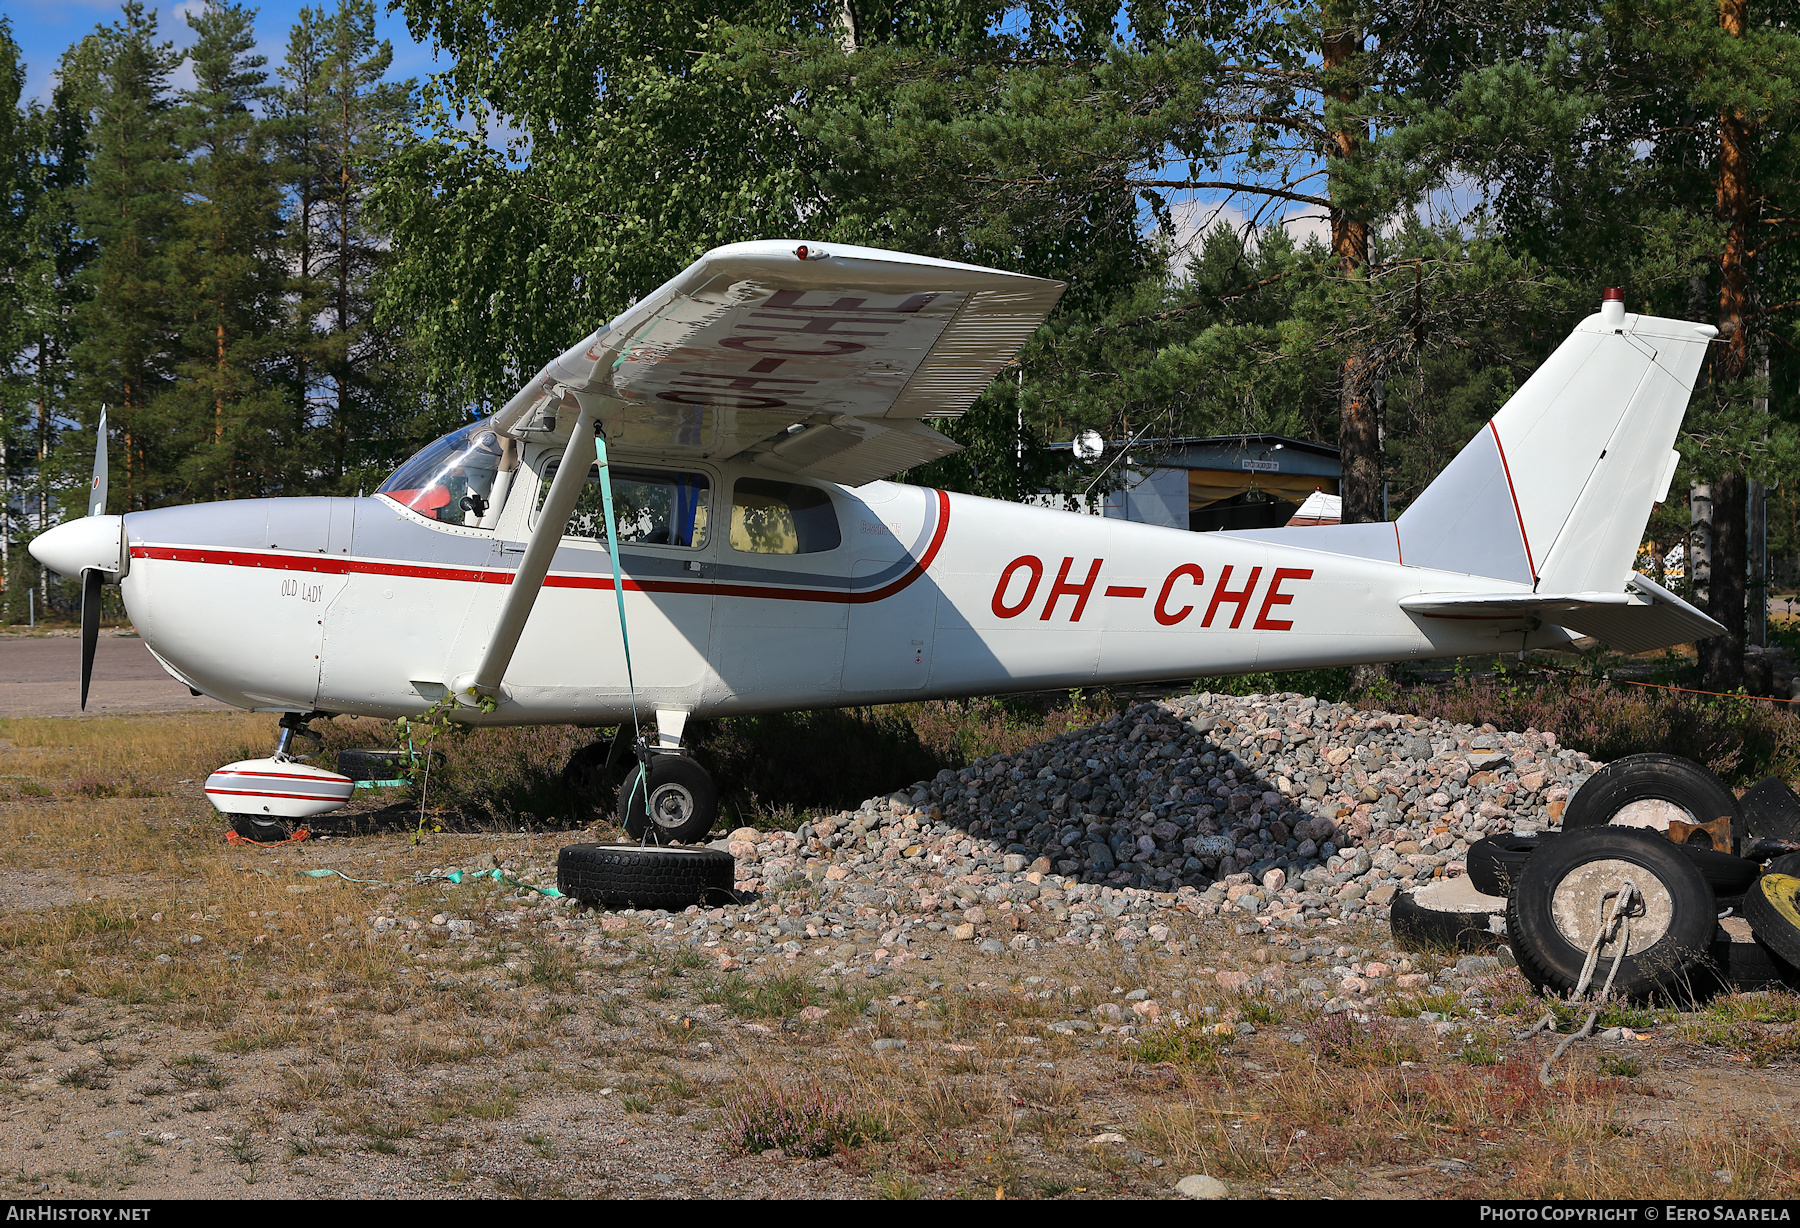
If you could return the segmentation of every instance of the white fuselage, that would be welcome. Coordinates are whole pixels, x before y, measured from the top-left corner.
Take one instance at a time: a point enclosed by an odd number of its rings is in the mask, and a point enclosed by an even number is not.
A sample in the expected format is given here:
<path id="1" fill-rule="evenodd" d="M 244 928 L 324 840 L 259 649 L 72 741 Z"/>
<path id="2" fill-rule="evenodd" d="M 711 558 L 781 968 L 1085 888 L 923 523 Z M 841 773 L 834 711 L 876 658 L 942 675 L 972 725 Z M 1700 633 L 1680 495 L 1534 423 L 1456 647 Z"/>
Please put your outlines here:
<path id="1" fill-rule="evenodd" d="M 842 537 L 837 548 L 807 555 L 737 551 L 722 531 L 697 548 L 632 544 L 621 547 L 632 673 L 629 681 L 608 555 L 603 542 L 564 537 L 491 713 L 465 707 L 457 719 L 486 724 L 615 723 L 637 708 L 706 716 L 1506 651 L 1568 639 L 1559 628 L 1407 614 L 1397 601 L 1419 593 L 1494 592 L 1496 581 L 1308 548 L 1309 528 L 1257 534 L 1198 534 L 880 482 L 852 489 L 814 481 L 829 496 Z M 537 475 L 551 451 L 536 449 L 490 529 L 435 522 L 386 497 L 241 501 L 135 513 L 124 518 L 130 558 L 122 594 L 135 625 L 172 676 L 237 707 L 393 717 L 420 713 L 481 658 L 529 534 Z M 710 478 L 713 525 L 724 523 L 734 480 L 771 475 L 755 465 L 680 463 Z"/>

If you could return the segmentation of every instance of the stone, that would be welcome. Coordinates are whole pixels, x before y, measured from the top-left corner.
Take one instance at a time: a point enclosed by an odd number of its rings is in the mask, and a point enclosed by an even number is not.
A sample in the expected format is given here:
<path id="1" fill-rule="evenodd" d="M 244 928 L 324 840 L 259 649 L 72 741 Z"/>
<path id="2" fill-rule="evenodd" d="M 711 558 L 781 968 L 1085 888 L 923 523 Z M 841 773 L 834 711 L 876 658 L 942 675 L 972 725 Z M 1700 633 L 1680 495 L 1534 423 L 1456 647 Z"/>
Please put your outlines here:
<path id="1" fill-rule="evenodd" d="M 952 939 L 958 941 L 968 941 L 973 939 L 975 935 L 975 925 L 968 923 L 964 923 L 950 927 L 948 931 Z"/>
<path id="2" fill-rule="evenodd" d="M 1208 1175 L 1196 1174 L 1183 1177 L 1175 1185 L 1175 1191 L 1185 1198 L 1196 1200 L 1218 1200 L 1226 1198 L 1229 1193 L 1228 1187 L 1222 1182 Z"/>
<path id="3" fill-rule="evenodd" d="M 749 843 L 753 848 L 765 835 L 752 827 L 745 826 L 734 830 L 726 837 L 728 841 L 735 843 Z"/>

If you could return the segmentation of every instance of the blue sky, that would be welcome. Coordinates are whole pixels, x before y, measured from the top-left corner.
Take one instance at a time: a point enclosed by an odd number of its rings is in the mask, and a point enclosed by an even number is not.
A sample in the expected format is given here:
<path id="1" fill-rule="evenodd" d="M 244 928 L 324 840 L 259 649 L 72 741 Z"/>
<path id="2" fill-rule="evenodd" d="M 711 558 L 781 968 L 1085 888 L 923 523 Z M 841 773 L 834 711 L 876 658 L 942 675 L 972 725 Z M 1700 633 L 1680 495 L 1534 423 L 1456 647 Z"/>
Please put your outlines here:
<path id="1" fill-rule="evenodd" d="M 15 39 L 20 43 L 28 68 L 26 95 L 43 102 L 48 99 L 55 68 L 64 50 L 97 26 L 117 21 L 121 10 L 118 0 L 0 0 L 0 13 L 10 19 Z M 430 47 L 413 42 L 400 15 L 387 13 L 381 0 L 377 0 L 377 25 L 380 36 L 391 41 L 396 52 L 392 77 L 424 76 L 434 69 L 434 59 Z M 303 3 L 299 0 L 271 0 L 256 7 L 260 51 L 268 58 L 271 71 L 283 61 L 288 33 Z M 157 11 L 159 31 L 179 49 L 191 44 L 193 33 L 182 15 L 191 4 L 197 6 L 200 0 L 147 2 L 146 7 Z M 316 0 L 312 7 L 335 7 L 336 0 Z M 178 87 L 188 80 L 185 68 L 175 80 Z"/>

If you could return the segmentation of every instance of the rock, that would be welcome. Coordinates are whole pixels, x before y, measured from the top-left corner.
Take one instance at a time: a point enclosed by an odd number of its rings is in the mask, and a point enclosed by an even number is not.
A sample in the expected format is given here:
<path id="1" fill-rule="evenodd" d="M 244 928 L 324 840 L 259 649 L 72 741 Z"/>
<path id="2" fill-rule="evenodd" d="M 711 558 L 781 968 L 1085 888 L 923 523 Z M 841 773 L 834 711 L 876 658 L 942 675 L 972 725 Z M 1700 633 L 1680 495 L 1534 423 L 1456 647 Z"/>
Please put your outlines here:
<path id="1" fill-rule="evenodd" d="M 1115 1132 L 1105 1132 L 1092 1137 L 1088 1140 L 1091 1145 L 1113 1145 L 1124 1144 L 1128 1141 L 1122 1134 Z"/>
<path id="2" fill-rule="evenodd" d="M 949 927 L 948 932 L 953 940 L 960 941 L 968 941 L 973 939 L 975 934 L 975 928 L 973 924 L 965 923 Z"/>
<path id="3" fill-rule="evenodd" d="M 734 843 L 747 843 L 753 847 L 764 838 L 764 834 L 751 827 L 745 826 L 731 831 L 725 839 Z"/>
<path id="4" fill-rule="evenodd" d="M 982 952 L 990 954 L 1000 954 L 1006 950 L 1006 945 L 996 938 L 988 938 L 982 940 L 978 945 Z"/>
<path id="5" fill-rule="evenodd" d="M 1197 1174 L 1185 1176 L 1175 1184 L 1175 1190 L 1184 1197 L 1196 1200 L 1218 1200 L 1226 1198 L 1229 1192 L 1228 1187 L 1222 1182 L 1208 1175 Z"/>
<path id="6" fill-rule="evenodd" d="M 883 1038 L 872 1041 L 872 1050 L 877 1053 L 904 1050 L 907 1043 L 904 1039 L 892 1038 Z"/>

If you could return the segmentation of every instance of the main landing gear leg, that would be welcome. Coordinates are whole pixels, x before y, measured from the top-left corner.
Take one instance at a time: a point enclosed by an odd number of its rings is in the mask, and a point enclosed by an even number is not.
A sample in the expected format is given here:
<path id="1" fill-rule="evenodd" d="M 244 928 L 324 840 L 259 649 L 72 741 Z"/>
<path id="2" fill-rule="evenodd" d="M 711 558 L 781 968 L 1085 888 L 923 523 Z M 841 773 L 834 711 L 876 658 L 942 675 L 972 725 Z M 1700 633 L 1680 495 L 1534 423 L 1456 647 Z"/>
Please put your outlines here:
<path id="1" fill-rule="evenodd" d="M 705 838 L 717 816 L 717 790 L 708 773 L 684 752 L 681 740 L 686 718 L 686 712 L 658 711 L 656 740 L 640 739 L 636 748 L 638 763 L 627 776 L 619 795 L 618 818 L 628 835 L 652 844 L 693 843 Z"/>

